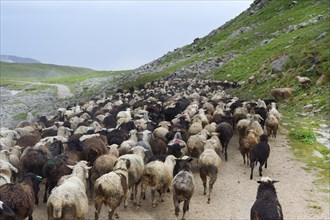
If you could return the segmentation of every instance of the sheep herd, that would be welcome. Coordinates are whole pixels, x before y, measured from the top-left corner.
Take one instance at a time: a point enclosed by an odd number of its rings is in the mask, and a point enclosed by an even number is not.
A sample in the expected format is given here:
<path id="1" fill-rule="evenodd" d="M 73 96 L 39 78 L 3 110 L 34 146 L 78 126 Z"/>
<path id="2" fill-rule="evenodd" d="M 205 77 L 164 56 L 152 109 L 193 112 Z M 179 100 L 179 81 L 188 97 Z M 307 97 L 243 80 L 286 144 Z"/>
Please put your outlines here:
<path id="1" fill-rule="evenodd" d="M 39 116 L 35 119 L 19 122 L 14 129 L 0 128 L 0 219 L 32 219 L 33 209 L 39 202 L 38 195 L 40 182 L 45 181 L 45 191 L 43 200 L 47 205 L 48 219 L 86 219 L 90 203 L 94 204 L 95 219 L 99 219 L 102 206 L 109 208 L 108 219 L 119 217 L 118 208 L 122 204 L 127 207 L 129 196 L 137 210 L 143 205 L 155 207 L 165 200 L 164 196 L 169 190 L 173 195 L 173 204 L 175 208 L 175 215 L 179 216 L 181 203 L 183 203 L 181 219 L 185 218 L 196 187 L 193 173 L 197 169 L 203 184 L 203 194 L 207 196 L 207 203 L 211 203 L 212 189 L 219 176 L 221 164 L 228 162 L 227 148 L 234 134 L 238 134 L 239 140 L 237 145 L 242 156 L 242 162 L 251 168 L 250 179 L 253 179 L 253 167 L 259 162 L 259 176 L 262 176 L 262 167 L 267 168 L 267 160 L 270 155 L 270 148 L 267 138 L 276 138 L 277 132 L 281 118 L 274 99 L 241 100 L 226 93 L 225 89 L 238 87 L 234 82 L 176 78 L 170 81 L 160 80 L 124 90 L 119 88 L 115 94 L 108 97 L 96 97 L 91 100 L 81 100 L 74 105 L 58 109 L 54 116 Z M 281 206 L 277 198 L 273 180 L 268 177 L 261 177 L 256 201 L 251 210 L 251 219 L 283 219 Z M 145 204 L 144 199 L 149 188 L 151 193 L 151 204 Z"/>

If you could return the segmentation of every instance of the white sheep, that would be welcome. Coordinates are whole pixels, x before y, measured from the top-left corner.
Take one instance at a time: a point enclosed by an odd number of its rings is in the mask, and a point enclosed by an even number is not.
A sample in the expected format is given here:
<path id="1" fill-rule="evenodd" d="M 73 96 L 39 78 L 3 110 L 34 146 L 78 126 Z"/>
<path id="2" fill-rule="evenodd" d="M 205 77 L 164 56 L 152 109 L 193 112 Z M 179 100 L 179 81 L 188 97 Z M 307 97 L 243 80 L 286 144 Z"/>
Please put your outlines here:
<path id="1" fill-rule="evenodd" d="M 188 130 L 189 135 L 195 135 L 202 131 L 203 129 L 203 122 L 201 116 L 198 114 L 194 116 L 193 119 L 192 123 Z"/>
<path id="2" fill-rule="evenodd" d="M 167 155 L 165 162 L 159 161 L 153 161 L 149 163 L 146 164 L 143 174 L 141 182 L 141 192 L 139 201 L 138 205 L 141 206 L 141 200 L 145 195 L 146 190 L 149 185 L 151 187 L 152 201 L 152 207 L 156 207 L 157 204 L 155 200 L 155 195 L 156 191 L 158 191 L 160 196 L 159 201 L 164 201 L 164 194 L 166 190 L 170 187 L 173 177 L 173 171 L 175 164 L 175 159 L 176 159 L 173 155 L 169 155 L 168 157 Z"/>
<path id="3" fill-rule="evenodd" d="M 299 85 L 309 87 L 311 86 L 311 81 L 309 77 L 306 77 L 296 76 L 297 82 L 298 80 Z"/>
<path id="4" fill-rule="evenodd" d="M 120 145 L 118 149 L 119 150 L 119 154 L 122 155 L 127 154 L 137 142 L 138 140 L 137 134 L 137 130 L 134 129 L 129 132 L 130 138 L 127 140 L 123 141 Z"/>
<path id="5" fill-rule="evenodd" d="M 159 127 L 156 128 L 153 132 L 154 139 L 155 138 L 160 138 L 167 143 L 168 141 L 166 137 L 166 135 L 169 131 L 169 127 L 171 126 L 170 122 L 166 121 L 162 121 L 160 122 L 159 123 Z"/>
<path id="6" fill-rule="evenodd" d="M 97 179 L 94 186 L 95 200 L 95 220 L 99 220 L 99 214 L 101 210 L 102 204 L 108 205 L 110 207 L 108 217 L 108 219 L 113 219 L 114 213 L 118 217 L 117 207 L 118 208 L 124 199 L 125 201 L 128 190 L 128 170 L 131 164 L 130 160 L 125 159 L 123 158 L 119 158 L 116 163 L 114 167 L 113 171 L 103 175 Z"/>
<path id="7" fill-rule="evenodd" d="M 276 103 L 274 102 L 271 103 L 271 108 L 268 113 L 268 114 L 272 114 L 276 116 L 279 121 L 281 117 L 282 116 L 280 112 L 278 111 L 276 107 Z"/>
<path id="8" fill-rule="evenodd" d="M 85 219 L 85 217 L 88 212 L 88 198 L 86 192 L 86 188 L 88 176 L 88 171 L 91 167 L 87 167 L 87 161 L 79 161 L 76 165 L 72 166 L 68 165 L 69 168 L 73 169 L 72 174 L 67 176 L 63 176 L 58 183 L 59 185 L 53 189 L 48 199 L 47 203 L 47 207 L 48 219 L 52 220 L 53 219 L 63 218 L 70 219 Z"/>
<path id="9" fill-rule="evenodd" d="M 207 143 L 204 147 L 204 150 L 200 156 L 199 155 L 198 165 L 201 179 L 202 179 L 204 190 L 204 195 L 206 195 L 207 183 L 207 177 L 209 177 L 209 190 L 207 203 L 210 203 L 210 198 L 214 183 L 215 183 L 217 179 L 217 175 L 220 169 L 221 164 L 221 160 L 219 154 L 216 152 L 215 145 Z"/>
<path id="10" fill-rule="evenodd" d="M 210 135 L 208 131 L 204 129 L 203 128 L 198 134 L 190 136 L 187 142 L 188 154 L 193 157 L 198 158 L 203 151 L 204 149 L 204 141 L 206 141 L 209 135 Z"/>
<path id="11" fill-rule="evenodd" d="M 10 163 L 6 161 L 0 160 L 0 186 L 5 184 L 7 183 L 11 183 L 12 179 L 12 172 L 13 170 L 16 174 L 18 172 L 17 168 L 16 168 Z"/>
<path id="12" fill-rule="evenodd" d="M 135 146 L 129 151 L 133 154 L 126 154 L 119 157 L 119 159 L 125 159 L 130 160 L 131 164 L 128 171 L 128 179 L 129 185 L 128 183 L 128 188 L 131 189 L 131 199 L 133 199 L 133 203 L 136 204 L 137 189 L 138 185 L 140 182 L 145 167 L 144 162 L 145 152 L 146 150 L 141 146 Z M 125 198 L 124 205 L 126 208 L 127 206 L 127 201 Z"/>

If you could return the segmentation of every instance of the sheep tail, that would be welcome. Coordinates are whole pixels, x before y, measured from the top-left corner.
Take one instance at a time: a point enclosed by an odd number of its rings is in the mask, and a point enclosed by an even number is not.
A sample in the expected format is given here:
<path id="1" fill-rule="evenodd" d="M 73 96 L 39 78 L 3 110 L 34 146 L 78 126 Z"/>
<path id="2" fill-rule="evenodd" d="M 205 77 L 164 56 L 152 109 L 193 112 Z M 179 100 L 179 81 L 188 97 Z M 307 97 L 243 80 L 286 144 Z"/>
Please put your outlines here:
<path id="1" fill-rule="evenodd" d="M 218 172 L 217 168 L 213 165 L 205 165 L 207 166 L 203 166 L 200 168 L 200 172 L 203 173 L 207 174 L 209 176 L 216 176 Z"/>

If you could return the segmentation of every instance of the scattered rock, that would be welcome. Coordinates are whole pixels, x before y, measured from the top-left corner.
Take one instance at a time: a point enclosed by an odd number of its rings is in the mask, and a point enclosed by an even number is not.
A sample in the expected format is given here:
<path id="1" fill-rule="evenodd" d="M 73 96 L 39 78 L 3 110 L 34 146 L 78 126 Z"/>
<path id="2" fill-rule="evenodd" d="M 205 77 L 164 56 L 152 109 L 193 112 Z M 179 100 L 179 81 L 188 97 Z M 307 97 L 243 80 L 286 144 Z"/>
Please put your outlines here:
<path id="1" fill-rule="evenodd" d="M 313 150 L 313 155 L 320 158 L 323 158 L 323 156 L 319 151 L 315 150 Z"/>
<path id="2" fill-rule="evenodd" d="M 314 104 L 308 104 L 304 106 L 303 105 L 302 110 L 304 112 L 308 112 L 313 110 L 314 106 Z"/>
<path id="3" fill-rule="evenodd" d="M 280 57 L 276 60 L 275 60 L 270 64 L 272 69 L 272 73 L 274 73 L 281 72 L 285 64 L 289 61 L 290 57 L 286 55 Z"/>
<path id="4" fill-rule="evenodd" d="M 319 85 L 317 86 L 322 85 L 323 85 L 327 79 L 326 75 L 323 75 L 317 80 L 316 85 Z"/>
<path id="5" fill-rule="evenodd" d="M 325 38 L 325 37 L 327 34 L 327 32 L 325 32 L 323 33 L 316 38 L 316 40 L 320 40 L 324 38 Z"/>

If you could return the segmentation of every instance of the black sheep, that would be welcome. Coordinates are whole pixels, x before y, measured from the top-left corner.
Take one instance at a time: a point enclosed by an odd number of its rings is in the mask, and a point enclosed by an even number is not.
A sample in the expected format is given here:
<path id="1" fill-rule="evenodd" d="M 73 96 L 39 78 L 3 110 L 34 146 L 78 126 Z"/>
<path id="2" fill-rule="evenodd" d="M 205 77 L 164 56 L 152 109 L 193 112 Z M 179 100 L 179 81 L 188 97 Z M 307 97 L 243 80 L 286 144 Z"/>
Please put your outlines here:
<path id="1" fill-rule="evenodd" d="M 283 216 L 282 209 L 281 205 L 278 200 L 275 187 L 274 188 L 274 183 L 278 182 L 279 181 L 274 181 L 268 177 L 262 177 L 260 181 L 257 181 L 260 185 L 259 184 L 256 200 L 251 209 L 250 214 L 250 220 L 283 220 Z"/>
<path id="2" fill-rule="evenodd" d="M 226 154 L 225 155 L 225 159 L 227 162 L 227 148 L 231 139 L 233 135 L 233 126 L 226 122 L 223 122 L 219 124 L 216 129 L 216 132 L 219 133 L 219 139 L 221 143 L 222 147 L 222 153 Z"/>
<path id="3" fill-rule="evenodd" d="M 262 176 L 262 167 L 265 163 L 265 168 L 267 168 L 267 160 L 269 156 L 270 152 L 270 147 L 268 143 L 268 139 L 267 135 L 263 134 L 260 136 L 260 140 L 259 143 L 254 146 L 251 153 L 250 163 L 251 169 L 250 179 L 253 179 L 253 175 L 254 163 L 260 163 L 259 170 L 259 175 Z"/>

